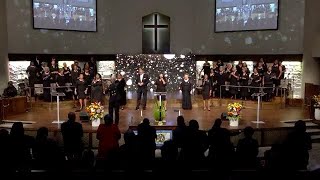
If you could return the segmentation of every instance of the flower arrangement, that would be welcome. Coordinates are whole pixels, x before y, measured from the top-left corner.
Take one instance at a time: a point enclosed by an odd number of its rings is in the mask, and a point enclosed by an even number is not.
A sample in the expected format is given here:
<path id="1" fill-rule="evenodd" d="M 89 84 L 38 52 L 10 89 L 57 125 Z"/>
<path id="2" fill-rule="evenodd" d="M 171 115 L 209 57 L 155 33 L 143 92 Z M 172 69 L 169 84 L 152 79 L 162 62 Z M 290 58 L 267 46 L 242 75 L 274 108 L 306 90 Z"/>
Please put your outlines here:
<path id="1" fill-rule="evenodd" d="M 102 107 L 100 104 L 101 103 L 91 103 L 86 109 L 86 110 L 90 117 L 90 120 L 93 121 L 100 119 L 103 119 L 104 113 L 103 105 Z"/>
<path id="2" fill-rule="evenodd" d="M 227 107 L 228 113 L 227 115 L 230 122 L 230 125 L 235 124 L 236 127 L 238 125 L 238 123 L 240 116 L 241 111 L 243 107 L 240 103 L 229 103 Z"/>
<path id="3" fill-rule="evenodd" d="M 315 95 L 311 98 L 315 101 L 315 105 L 318 105 L 316 106 L 320 105 L 320 95 Z"/>

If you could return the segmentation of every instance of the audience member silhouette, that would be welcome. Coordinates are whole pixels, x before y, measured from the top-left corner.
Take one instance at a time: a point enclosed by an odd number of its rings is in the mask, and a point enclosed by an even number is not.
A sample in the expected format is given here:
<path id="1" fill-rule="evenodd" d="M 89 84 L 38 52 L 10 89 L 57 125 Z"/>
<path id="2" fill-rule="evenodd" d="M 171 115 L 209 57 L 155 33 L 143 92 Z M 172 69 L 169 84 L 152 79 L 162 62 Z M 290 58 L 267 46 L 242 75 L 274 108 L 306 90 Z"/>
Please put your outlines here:
<path id="1" fill-rule="evenodd" d="M 19 171 L 24 171 L 29 170 L 32 157 L 32 154 L 31 154 L 34 143 L 34 138 L 25 134 L 23 124 L 20 122 L 15 122 L 12 127 L 11 129 L 10 136 L 10 155 L 9 155 L 12 159 L 11 163 L 12 163 L 14 169 L 18 170 Z"/>
<path id="2" fill-rule="evenodd" d="M 60 150 L 57 144 L 54 140 L 48 138 L 48 130 L 46 127 L 42 127 L 38 129 L 35 144 L 33 150 L 33 156 L 37 163 L 38 168 L 51 170 L 55 168 L 61 167 L 61 162 L 63 162 L 63 155 Z"/>
<path id="3" fill-rule="evenodd" d="M 10 141 L 9 132 L 5 129 L 0 129 L 0 161 L 1 159 L 0 166 L 0 172 L 5 172 L 9 170 L 10 170 L 10 157 L 11 159 L 10 155 L 9 157 L 10 153 L 9 145 Z"/>
<path id="4" fill-rule="evenodd" d="M 255 168 L 257 164 L 257 156 L 259 151 L 259 147 L 258 142 L 257 140 L 252 138 L 252 137 L 254 133 L 254 129 L 251 127 L 246 127 L 244 130 L 244 138 L 239 140 L 236 151 L 238 162 L 238 166 L 244 168 Z"/>
<path id="5" fill-rule="evenodd" d="M 151 126 L 150 125 L 149 119 L 145 118 L 141 124 L 139 124 L 137 130 L 138 130 L 138 134 L 137 136 L 138 140 L 138 144 L 140 156 L 141 160 L 145 161 L 149 161 L 154 160 L 155 156 L 156 143 L 155 143 L 157 136 L 155 128 Z"/>
<path id="6" fill-rule="evenodd" d="M 129 163 L 138 161 L 138 152 L 137 137 L 132 130 L 129 129 L 129 130 L 124 133 L 124 140 L 125 144 L 121 145 L 119 149 L 119 159 L 122 165 L 124 165 L 126 169 L 131 168 L 132 168 L 131 164 Z"/>
<path id="7" fill-rule="evenodd" d="M 208 146 L 208 141 L 207 136 L 205 132 L 201 130 L 199 130 L 199 125 L 197 121 L 196 120 L 192 120 L 189 122 L 189 126 L 187 130 L 186 140 L 183 145 L 182 152 L 181 151 L 183 159 L 187 160 L 188 161 L 201 161 L 205 159 L 205 157 L 204 152 L 207 150 Z"/>
<path id="8" fill-rule="evenodd" d="M 170 161 L 172 162 L 176 160 L 177 160 L 178 154 L 178 148 L 174 141 L 172 140 L 167 140 L 167 142 L 166 140 L 161 148 L 161 154 L 162 160 L 166 161 Z"/>
<path id="9" fill-rule="evenodd" d="M 82 156 L 83 148 L 83 143 L 82 139 L 83 135 L 83 129 L 81 124 L 77 122 L 75 122 L 76 118 L 76 114 L 74 112 L 70 112 L 68 115 L 68 121 L 63 123 L 61 126 L 61 130 L 63 138 L 64 146 L 64 151 L 66 155 L 69 160 L 80 160 Z"/>
<path id="10" fill-rule="evenodd" d="M 284 143 L 284 151 L 283 155 L 286 157 L 285 161 L 287 164 L 286 168 L 287 167 L 291 169 L 292 170 L 300 170 L 307 169 L 307 167 L 309 159 L 309 153 L 308 151 L 312 149 L 312 143 L 310 135 L 306 132 L 306 124 L 304 121 L 300 120 L 295 123 L 295 124 L 293 132 L 289 134 L 287 138 Z"/>
<path id="11" fill-rule="evenodd" d="M 104 124 L 100 124 L 98 128 L 96 137 L 99 141 L 98 153 L 97 158 L 101 160 L 112 160 L 113 157 L 116 157 L 116 154 L 119 149 L 119 144 L 118 142 L 121 137 L 121 134 L 119 129 L 117 125 L 113 124 L 113 121 L 112 116 L 108 115 L 107 114 L 104 118 Z"/>
<path id="12" fill-rule="evenodd" d="M 210 147 L 209 148 L 209 153 L 208 158 L 211 163 L 213 161 L 212 166 L 219 169 L 223 169 L 227 170 L 232 168 L 233 167 L 233 163 L 232 162 L 234 158 L 234 148 L 232 143 L 230 139 L 230 134 L 231 134 L 227 129 L 223 128 L 221 128 L 222 120 L 220 119 L 216 119 L 212 129 L 210 129 L 208 133 L 209 143 Z"/>
<path id="13" fill-rule="evenodd" d="M 175 143 L 178 147 L 179 148 L 181 148 L 184 142 L 186 137 L 187 127 L 185 124 L 185 121 L 183 116 L 178 116 L 177 119 L 177 126 L 173 131 L 173 136 L 172 138 Z"/>

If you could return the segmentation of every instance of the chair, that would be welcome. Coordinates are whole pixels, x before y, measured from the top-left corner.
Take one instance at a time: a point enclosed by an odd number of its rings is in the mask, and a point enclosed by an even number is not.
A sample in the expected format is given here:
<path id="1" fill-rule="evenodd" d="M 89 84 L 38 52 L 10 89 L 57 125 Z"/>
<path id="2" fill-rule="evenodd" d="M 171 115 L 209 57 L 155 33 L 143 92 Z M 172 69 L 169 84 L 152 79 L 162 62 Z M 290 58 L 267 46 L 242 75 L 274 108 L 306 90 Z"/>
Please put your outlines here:
<path id="1" fill-rule="evenodd" d="M 69 93 L 69 92 L 73 92 L 72 88 L 70 87 L 72 87 L 72 83 L 65 83 L 66 88 L 66 92 Z"/>
<path id="2" fill-rule="evenodd" d="M 34 84 L 34 91 L 35 95 L 39 96 L 43 95 L 44 91 L 43 93 L 43 84 Z"/>

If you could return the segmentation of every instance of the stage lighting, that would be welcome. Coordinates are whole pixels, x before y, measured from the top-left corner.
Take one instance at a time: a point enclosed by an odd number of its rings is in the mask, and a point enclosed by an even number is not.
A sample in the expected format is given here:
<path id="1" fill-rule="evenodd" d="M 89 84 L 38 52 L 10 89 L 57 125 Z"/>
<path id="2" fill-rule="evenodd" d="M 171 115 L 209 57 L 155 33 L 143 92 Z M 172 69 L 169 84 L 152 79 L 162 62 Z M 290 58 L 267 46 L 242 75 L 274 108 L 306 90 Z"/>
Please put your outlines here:
<path id="1" fill-rule="evenodd" d="M 173 59 L 175 58 L 175 54 L 165 54 L 163 55 L 166 59 L 170 59 L 168 60 Z"/>

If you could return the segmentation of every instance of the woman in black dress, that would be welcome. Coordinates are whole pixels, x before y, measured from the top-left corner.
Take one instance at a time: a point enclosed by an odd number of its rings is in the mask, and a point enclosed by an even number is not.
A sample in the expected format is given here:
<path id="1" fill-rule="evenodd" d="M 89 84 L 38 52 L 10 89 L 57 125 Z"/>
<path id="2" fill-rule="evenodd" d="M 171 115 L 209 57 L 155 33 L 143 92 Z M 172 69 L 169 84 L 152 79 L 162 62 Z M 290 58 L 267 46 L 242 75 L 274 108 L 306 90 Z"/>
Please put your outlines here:
<path id="1" fill-rule="evenodd" d="M 117 79 L 116 82 L 118 82 L 118 88 L 120 95 L 120 106 L 122 110 L 123 110 L 127 102 L 126 92 L 125 88 L 126 86 L 126 82 L 122 75 L 120 73 L 117 75 Z"/>
<path id="2" fill-rule="evenodd" d="M 57 78 L 56 85 L 57 89 L 56 87 L 57 92 L 64 93 L 65 91 L 65 87 L 62 86 L 65 86 L 65 81 L 64 72 L 63 74 L 64 70 L 62 69 L 60 69 L 58 75 L 57 73 Z M 61 87 L 63 88 L 60 88 Z"/>
<path id="3" fill-rule="evenodd" d="M 77 81 L 75 91 L 78 97 L 80 105 L 80 110 L 82 110 L 84 106 L 85 108 L 86 106 L 86 99 L 88 88 L 84 79 L 84 77 L 82 73 L 81 75 L 80 73 L 79 78 Z"/>
<path id="4" fill-rule="evenodd" d="M 163 74 L 159 74 L 158 80 L 155 82 L 156 88 L 156 92 L 166 92 L 166 89 L 167 81 Z M 164 108 L 166 111 L 167 107 L 166 95 L 162 95 L 161 98 L 161 102 L 162 100 Z M 159 100 L 159 96 L 157 96 L 158 102 Z"/>
<path id="5" fill-rule="evenodd" d="M 243 67 L 242 72 L 240 76 L 240 85 L 243 86 L 248 86 L 249 77 L 249 73 L 248 75 L 246 68 L 244 68 Z M 240 90 L 241 98 L 241 99 L 246 100 L 246 99 L 248 96 L 248 88 L 246 87 L 241 87 L 241 92 Z"/>
<path id="6" fill-rule="evenodd" d="M 180 83 L 180 88 L 182 92 L 182 108 L 185 110 L 191 110 L 192 108 L 191 96 L 192 92 L 192 83 L 190 81 L 189 76 L 190 75 L 186 74 L 185 73 L 184 78 L 181 84 Z"/>
<path id="7" fill-rule="evenodd" d="M 78 70 L 77 66 L 73 64 L 72 63 L 71 79 L 72 85 L 74 88 L 73 101 L 74 99 L 74 108 L 76 108 L 77 104 L 76 99 L 77 101 L 77 95 L 75 94 L 77 94 L 75 90 L 77 85 L 77 83 L 80 73 Z"/>
<path id="8" fill-rule="evenodd" d="M 283 67 L 279 66 L 279 61 L 277 60 L 275 60 L 273 65 L 272 68 L 272 72 L 275 76 L 274 81 L 275 87 L 278 87 L 280 84 L 280 80 L 282 73 L 282 68 Z"/>
<path id="9" fill-rule="evenodd" d="M 44 101 L 45 101 L 49 102 L 51 98 L 50 91 L 51 79 L 51 75 L 50 71 L 48 67 L 46 67 L 45 66 L 44 71 L 42 75 L 43 84 L 44 90 L 43 89 L 44 93 Z"/>
<path id="10" fill-rule="evenodd" d="M 251 80 L 252 78 L 251 86 L 256 87 L 256 89 L 255 87 L 254 89 L 253 87 L 250 91 L 252 93 L 250 94 L 257 93 L 259 92 L 259 88 L 258 89 L 257 87 L 259 87 L 261 86 L 261 81 L 262 79 L 259 74 L 256 68 L 255 67 L 253 74 L 251 74 Z"/>
<path id="11" fill-rule="evenodd" d="M 59 70 L 57 65 L 56 62 L 55 58 L 52 58 L 51 63 L 49 69 L 50 69 L 51 77 L 51 83 L 56 83 L 57 74 L 59 73 Z"/>
<path id="12" fill-rule="evenodd" d="M 103 88 L 102 83 L 101 76 L 100 74 L 96 74 L 95 78 L 92 83 L 91 86 L 91 92 L 92 92 L 91 94 L 92 102 L 96 102 L 100 104 L 102 102 L 103 98 Z"/>
<path id="13" fill-rule="evenodd" d="M 211 71 L 209 75 L 209 79 L 211 84 L 211 92 L 210 97 L 212 97 L 212 99 L 215 95 L 216 81 L 217 81 L 216 78 L 214 69 L 211 69 Z"/>
<path id="14" fill-rule="evenodd" d="M 272 73 L 272 67 L 268 67 L 268 70 L 265 74 L 264 72 L 263 81 L 263 87 L 267 87 L 264 90 L 265 93 L 267 93 L 266 100 L 266 101 L 270 101 L 272 100 L 273 88 L 273 81 L 275 77 L 275 74 Z"/>
<path id="15" fill-rule="evenodd" d="M 234 86 L 238 86 L 239 74 L 237 73 L 237 69 L 234 67 L 233 67 L 229 76 L 230 82 L 231 87 L 230 88 L 231 99 L 236 97 L 236 96 L 238 93 L 238 87 L 234 87 Z"/>
<path id="16" fill-rule="evenodd" d="M 63 63 L 63 72 L 65 79 L 65 83 L 71 83 L 71 71 L 69 67 L 68 68 L 66 63 Z"/>
<path id="17" fill-rule="evenodd" d="M 212 93 L 212 84 L 206 73 L 204 76 L 202 87 L 203 87 L 202 92 L 203 100 L 203 104 L 204 110 L 206 110 L 210 111 L 209 101 L 211 93 Z"/>
<path id="18" fill-rule="evenodd" d="M 37 79 L 38 70 L 37 69 L 35 65 L 34 67 L 34 63 L 32 60 L 30 63 L 30 66 L 28 66 L 27 71 L 26 71 L 28 75 L 29 85 L 31 92 L 31 97 L 33 97 L 34 93 L 34 84 L 36 83 Z"/>

